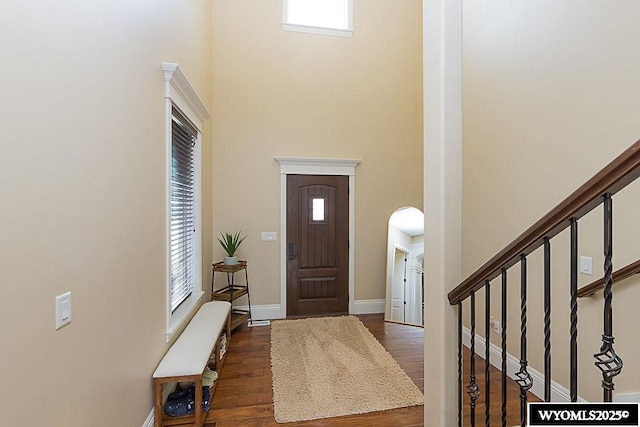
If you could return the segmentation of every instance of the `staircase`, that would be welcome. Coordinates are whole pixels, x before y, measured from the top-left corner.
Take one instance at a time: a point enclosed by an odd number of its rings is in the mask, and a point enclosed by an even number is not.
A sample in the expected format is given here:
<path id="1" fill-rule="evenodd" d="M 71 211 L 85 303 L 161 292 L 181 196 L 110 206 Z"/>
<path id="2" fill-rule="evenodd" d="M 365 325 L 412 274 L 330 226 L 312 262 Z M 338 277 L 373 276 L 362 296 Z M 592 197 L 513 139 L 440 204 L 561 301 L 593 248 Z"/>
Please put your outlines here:
<path id="1" fill-rule="evenodd" d="M 507 328 L 511 316 L 519 316 L 518 359 L 516 369 L 511 369 L 511 376 L 519 386 L 521 427 L 526 425 L 528 391 L 537 385 L 543 401 L 550 402 L 558 398 L 551 390 L 558 385 L 553 381 L 551 340 L 552 288 L 559 283 L 552 283 L 552 247 L 561 233 L 568 234 L 569 289 L 566 301 L 554 301 L 553 306 L 564 303 L 570 312 L 568 322 L 554 323 L 553 328 L 568 328 L 570 337 L 567 354 L 557 353 L 554 360 L 569 365 L 569 376 L 566 387 L 568 391 L 567 401 L 578 402 L 578 328 L 579 298 L 591 296 L 601 291 L 602 328 L 599 348 L 593 348 L 594 373 L 601 375 L 602 402 L 612 402 L 616 377 L 623 372 L 623 360 L 615 351 L 613 305 L 614 283 L 626 280 L 640 271 L 640 261 L 636 261 L 617 271 L 613 272 L 613 256 L 614 196 L 640 176 L 640 140 L 629 148 L 489 260 L 448 294 L 449 303 L 457 307 L 458 327 L 458 425 L 462 427 L 463 393 L 467 392 L 471 427 L 476 423 L 476 404 L 482 395 L 484 411 L 483 423 L 489 427 L 491 417 L 490 386 L 491 382 L 490 363 L 484 364 L 483 383 L 477 381 L 476 357 L 492 360 L 492 349 L 497 353 L 502 385 L 500 399 L 501 426 L 506 426 L 507 414 L 508 341 Z M 604 258 L 602 277 L 579 290 L 579 227 L 581 218 L 597 209 L 602 210 L 602 239 Z M 528 357 L 528 294 L 542 294 L 544 355 L 540 373 L 531 369 Z M 530 282 L 530 260 L 534 257 L 541 260 L 541 281 Z M 492 305 L 500 312 L 498 346 L 490 344 L 496 322 L 491 321 Z M 477 294 L 484 295 L 484 323 L 476 331 L 477 303 Z M 463 344 L 465 332 L 468 337 L 471 356 L 468 363 L 463 363 Z M 519 296 L 519 305 L 508 303 L 511 293 Z M 478 357 L 477 342 L 482 344 L 483 349 Z M 562 249 L 567 245 L 559 244 Z"/>

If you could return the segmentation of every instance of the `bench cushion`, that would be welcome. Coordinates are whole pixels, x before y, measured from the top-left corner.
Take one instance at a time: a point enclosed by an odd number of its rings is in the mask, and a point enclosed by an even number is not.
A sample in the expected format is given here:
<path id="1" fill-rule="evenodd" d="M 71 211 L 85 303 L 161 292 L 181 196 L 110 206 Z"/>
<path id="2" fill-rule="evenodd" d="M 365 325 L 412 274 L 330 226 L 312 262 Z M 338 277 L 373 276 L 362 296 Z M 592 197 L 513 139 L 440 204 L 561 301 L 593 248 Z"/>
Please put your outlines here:
<path id="1" fill-rule="evenodd" d="M 215 344 L 226 322 L 231 306 L 230 302 L 222 301 L 212 301 L 202 305 L 196 314 L 179 337 L 166 354 L 153 374 L 153 378 L 196 375 L 202 374 L 212 352 Z"/>

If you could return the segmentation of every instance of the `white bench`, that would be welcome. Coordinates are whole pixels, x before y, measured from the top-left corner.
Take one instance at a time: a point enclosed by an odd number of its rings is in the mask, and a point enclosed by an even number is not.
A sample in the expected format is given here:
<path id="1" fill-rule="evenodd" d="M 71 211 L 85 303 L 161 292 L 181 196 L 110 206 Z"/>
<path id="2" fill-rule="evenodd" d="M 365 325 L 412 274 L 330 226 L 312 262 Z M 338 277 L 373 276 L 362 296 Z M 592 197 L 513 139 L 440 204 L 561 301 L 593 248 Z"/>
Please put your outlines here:
<path id="1" fill-rule="evenodd" d="M 225 333 L 227 350 L 230 342 L 231 320 L 231 303 L 224 301 L 212 301 L 202 305 L 188 325 L 163 358 L 153 375 L 154 381 L 155 407 L 155 427 L 184 424 L 199 426 L 203 425 L 206 418 L 202 411 L 202 375 L 205 369 L 210 363 L 210 358 L 215 355 L 215 365 L 214 369 L 220 373 L 225 357 L 220 355 L 220 340 Z M 163 407 L 163 385 L 167 383 L 181 382 L 192 380 L 195 384 L 195 415 L 187 417 L 171 417 L 164 414 Z M 210 391 L 212 398 L 217 382 L 215 382 Z"/>

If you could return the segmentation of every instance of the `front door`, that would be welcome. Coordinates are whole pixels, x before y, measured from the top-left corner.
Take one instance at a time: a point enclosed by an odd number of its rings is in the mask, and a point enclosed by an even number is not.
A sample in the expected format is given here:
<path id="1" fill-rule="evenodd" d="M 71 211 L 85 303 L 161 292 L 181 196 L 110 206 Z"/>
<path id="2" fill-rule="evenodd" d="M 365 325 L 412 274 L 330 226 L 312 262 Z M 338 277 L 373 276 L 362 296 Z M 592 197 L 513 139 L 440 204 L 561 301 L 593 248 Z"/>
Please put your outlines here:
<path id="1" fill-rule="evenodd" d="M 348 247 L 349 243 L 348 176 L 287 175 L 287 176 L 287 315 L 310 315 L 348 312 Z"/>

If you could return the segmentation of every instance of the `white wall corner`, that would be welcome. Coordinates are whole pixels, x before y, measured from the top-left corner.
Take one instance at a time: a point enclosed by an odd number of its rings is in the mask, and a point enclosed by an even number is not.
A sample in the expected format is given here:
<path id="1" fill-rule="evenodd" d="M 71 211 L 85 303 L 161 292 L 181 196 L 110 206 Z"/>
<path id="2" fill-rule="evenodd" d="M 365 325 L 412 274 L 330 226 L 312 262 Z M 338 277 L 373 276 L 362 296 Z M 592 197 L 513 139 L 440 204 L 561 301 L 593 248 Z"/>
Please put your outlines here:
<path id="1" fill-rule="evenodd" d="M 364 314 L 375 314 L 384 313 L 385 309 L 385 299 L 370 299 L 368 300 L 358 300 L 354 301 L 354 309 L 352 314 L 357 314 L 355 315 Z"/>
<path id="2" fill-rule="evenodd" d="M 425 340 L 425 399 L 424 414 L 430 425 L 445 426 L 455 425 L 457 418 L 456 351 L 456 309 L 448 304 L 446 296 L 462 279 L 462 52 L 462 0 L 423 0 L 423 50 L 424 180 L 425 250 L 424 264 L 425 278 L 425 293 L 431 297 L 425 299 L 425 323 L 428 327 L 429 340 Z"/>
<path id="3" fill-rule="evenodd" d="M 530 391 L 540 399 L 544 401 L 544 374 L 528 365 L 527 369 L 532 379 L 533 385 Z M 552 380 L 551 383 L 551 402 L 570 402 L 570 392 L 567 388 Z M 492 342 L 490 345 L 490 363 L 501 372 L 501 359 L 502 349 Z M 507 376 L 512 379 L 515 379 L 515 375 L 520 369 L 519 359 L 507 352 Z M 486 342 L 485 338 L 476 334 L 475 347 L 475 353 L 484 360 L 486 348 Z M 470 341 L 471 334 L 469 328 L 463 327 L 463 345 L 470 349 Z M 578 402 L 587 402 L 584 398 L 578 396 Z M 483 385 L 479 384 L 482 390 Z"/>

